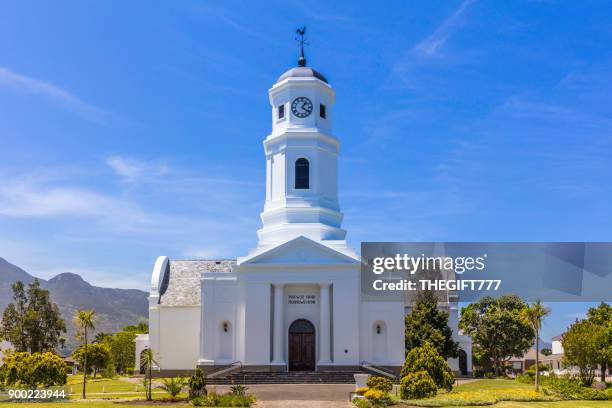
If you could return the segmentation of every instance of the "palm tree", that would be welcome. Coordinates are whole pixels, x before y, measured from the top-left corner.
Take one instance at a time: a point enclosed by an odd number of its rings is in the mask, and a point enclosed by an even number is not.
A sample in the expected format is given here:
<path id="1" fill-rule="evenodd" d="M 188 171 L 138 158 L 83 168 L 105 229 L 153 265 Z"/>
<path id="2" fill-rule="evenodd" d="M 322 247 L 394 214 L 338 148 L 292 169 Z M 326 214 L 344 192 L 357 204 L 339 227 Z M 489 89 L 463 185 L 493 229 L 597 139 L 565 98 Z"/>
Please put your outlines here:
<path id="1" fill-rule="evenodd" d="M 77 336 L 81 341 L 84 347 L 83 376 L 82 398 L 85 399 L 86 397 L 86 384 L 87 362 L 87 356 L 88 352 L 87 348 L 88 344 L 88 332 L 95 329 L 94 322 L 94 310 L 79 310 L 75 313 L 74 320 L 75 325 L 77 328 Z"/>
<path id="2" fill-rule="evenodd" d="M 182 390 L 183 386 L 186 382 L 184 378 L 180 377 L 176 377 L 174 378 L 166 378 L 162 380 L 162 385 L 158 386 L 158 388 L 162 389 L 172 396 L 173 401 Z"/>
<path id="3" fill-rule="evenodd" d="M 145 371 L 145 387 L 146 397 L 148 401 L 152 401 L 152 370 L 153 366 L 158 364 L 156 359 L 155 354 L 151 348 L 148 348 L 143 350 L 141 354 L 141 369 Z"/>
<path id="4" fill-rule="evenodd" d="M 539 391 L 539 373 L 540 369 L 539 364 L 539 335 L 543 319 L 550 314 L 550 309 L 545 307 L 539 299 L 534 303 L 526 307 L 522 312 L 522 317 L 526 324 L 527 324 L 534 330 L 535 334 L 536 369 L 535 372 L 535 390 Z"/>

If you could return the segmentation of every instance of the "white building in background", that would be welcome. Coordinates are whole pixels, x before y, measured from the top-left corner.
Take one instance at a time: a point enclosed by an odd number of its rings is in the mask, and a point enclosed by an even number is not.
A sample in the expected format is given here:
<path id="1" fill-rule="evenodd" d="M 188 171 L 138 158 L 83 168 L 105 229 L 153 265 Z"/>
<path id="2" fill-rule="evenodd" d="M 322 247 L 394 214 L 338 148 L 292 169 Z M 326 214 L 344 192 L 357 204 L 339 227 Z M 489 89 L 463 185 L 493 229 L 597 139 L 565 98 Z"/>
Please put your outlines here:
<path id="1" fill-rule="evenodd" d="M 147 345 L 142 338 L 137 351 L 149 346 L 159 355 L 159 369 L 166 372 L 192 370 L 197 366 L 207 367 L 227 365 L 238 361 L 247 369 L 302 370 L 349 370 L 359 368 L 364 362 L 399 370 L 404 362 L 404 317 L 409 307 L 405 301 L 361 301 L 360 258 L 346 243 L 338 197 L 337 173 L 340 142 L 332 133 L 335 93 L 323 75 L 308 67 L 302 59 L 300 65 L 285 72 L 268 92 L 271 108 L 272 131 L 264 140 L 266 175 L 265 203 L 261 217 L 263 225 L 258 232 L 258 244 L 245 256 L 230 260 L 171 260 L 164 256 L 157 258 L 152 275 L 149 314 L 150 332 Z M 464 351 L 462 359 L 449 361 L 455 371 L 471 372 L 471 344 L 468 337 L 457 336 Z M 450 325 L 457 334 L 458 309 L 455 301 L 443 305 L 450 313 Z"/>

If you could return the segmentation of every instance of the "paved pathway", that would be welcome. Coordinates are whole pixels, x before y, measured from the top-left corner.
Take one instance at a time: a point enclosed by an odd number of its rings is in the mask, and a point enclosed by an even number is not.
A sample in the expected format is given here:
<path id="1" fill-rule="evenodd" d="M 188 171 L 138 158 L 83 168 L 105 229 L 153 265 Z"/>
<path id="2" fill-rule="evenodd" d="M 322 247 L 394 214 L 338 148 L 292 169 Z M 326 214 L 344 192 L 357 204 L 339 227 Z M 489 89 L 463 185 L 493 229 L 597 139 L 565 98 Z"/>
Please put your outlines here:
<path id="1" fill-rule="evenodd" d="M 295 408 L 348 408 L 353 406 L 349 401 L 349 392 L 354 390 L 354 385 L 348 384 L 331 385 L 329 384 L 301 384 L 297 385 L 291 384 L 274 384 L 270 385 L 248 385 L 248 392 L 256 396 L 258 401 L 256 405 L 257 408 L 284 408 L 288 407 Z M 226 392 L 227 386 L 216 386 L 217 392 Z"/>

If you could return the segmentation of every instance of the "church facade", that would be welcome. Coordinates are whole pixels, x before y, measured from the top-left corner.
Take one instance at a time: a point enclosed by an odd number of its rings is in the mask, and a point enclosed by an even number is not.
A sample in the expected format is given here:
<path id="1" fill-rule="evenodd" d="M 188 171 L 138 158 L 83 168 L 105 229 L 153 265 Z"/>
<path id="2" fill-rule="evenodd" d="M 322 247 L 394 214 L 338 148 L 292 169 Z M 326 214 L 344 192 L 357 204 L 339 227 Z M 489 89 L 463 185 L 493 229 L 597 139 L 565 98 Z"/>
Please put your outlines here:
<path id="1" fill-rule="evenodd" d="M 149 301 L 149 339 L 141 338 L 136 351 L 150 346 L 158 356 L 159 371 L 168 372 L 193 370 L 197 366 L 207 368 L 240 363 L 245 370 L 354 370 L 366 365 L 385 367 L 398 372 L 404 362 L 404 318 L 410 307 L 406 301 L 365 301 L 361 299 L 360 258 L 346 243 L 338 197 L 337 172 L 340 143 L 332 132 L 335 92 L 324 76 L 306 65 L 303 58 L 298 66 L 285 72 L 269 91 L 272 114 L 272 131 L 264 140 L 266 175 L 265 203 L 261 215 L 262 227 L 258 232 L 258 244 L 245 256 L 230 260 L 172 260 L 162 256 L 157 259 L 153 269 Z M 471 344 L 468 338 L 457 334 L 457 304 L 451 301 L 441 305 L 450 312 L 450 325 L 465 354 L 462 360 L 449 360 L 453 370 L 467 374 L 471 369 Z"/>

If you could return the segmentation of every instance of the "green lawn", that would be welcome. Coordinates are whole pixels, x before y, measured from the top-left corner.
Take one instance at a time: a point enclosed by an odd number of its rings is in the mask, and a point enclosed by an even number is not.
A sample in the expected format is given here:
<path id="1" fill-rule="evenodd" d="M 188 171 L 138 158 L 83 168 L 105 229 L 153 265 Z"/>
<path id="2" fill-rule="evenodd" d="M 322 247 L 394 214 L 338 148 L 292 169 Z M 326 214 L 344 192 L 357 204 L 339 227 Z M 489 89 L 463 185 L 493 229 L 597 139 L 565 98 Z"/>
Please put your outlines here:
<path id="1" fill-rule="evenodd" d="M 147 406 L 144 400 L 142 404 L 135 402 L 126 403 L 109 401 L 95 401 L 89 400 L 87 401 L 56 402 L 38 403 L 16 403 L 11 405 L 20 408 L 117 408 L 140 407 Z M 162 405 L 157 404 L 152 406 L 181 406 L 188 407 L 192 406 L 185 402 L 178 402 L 176 403 L 170 403 Z M 8 406 L 5 402 L 2 406 Z M 153 405 L 147 405 L 150 407 Z"/>
<path id="2" fill-rule="evenodd" d="M 104 379 L 100 378 L 94 379 L 88 378 L 86 389 L 88 399 L 145 399 L 145 395 L 143 386 L 141 381 L 135 384 L 122 379 Z M 66 387 L 70 392 L 70 399 L 81 399 L 82 381 L 82 377 L 70 377 Z M 153 388 L 153 399 L 164 398 L 168 398 L 169 394 L 159 389 Z M 182 397 L 187 395 L 178 395 Z M 158 382 L 158 379 L 153 380 Z"/>
<path id="3" fill-rule="evenodd" d="M 403 404 L 408 406 L 435 407 L 461 406 L 466 407 L 474 406 L 493 405 L 497 408 L 532 407 L 545 407 L 550 408 L 565 407 L 569 408 L 580 407 L 612 407 L 612 401 L 558 401 L 555 397 L 548 396 L 541 392 L 536 393 L 532 385 L 524 384 L 511 380 L 495 379 L 497 380 L 479 380 L 456 386 L 451 392 L 440 392 L 436 397 L 427 399 L 402 401 Z"/>

